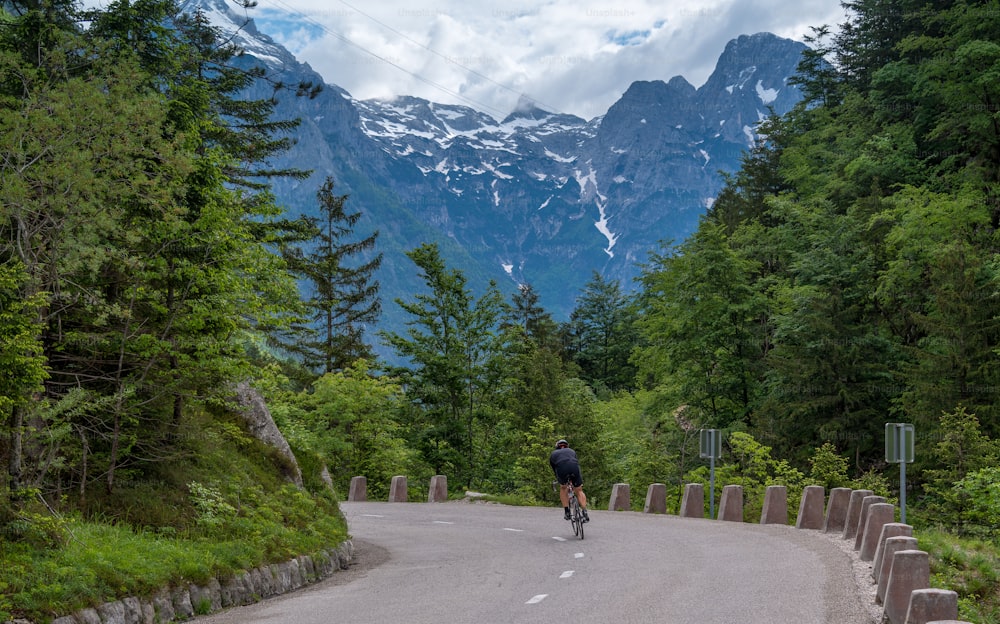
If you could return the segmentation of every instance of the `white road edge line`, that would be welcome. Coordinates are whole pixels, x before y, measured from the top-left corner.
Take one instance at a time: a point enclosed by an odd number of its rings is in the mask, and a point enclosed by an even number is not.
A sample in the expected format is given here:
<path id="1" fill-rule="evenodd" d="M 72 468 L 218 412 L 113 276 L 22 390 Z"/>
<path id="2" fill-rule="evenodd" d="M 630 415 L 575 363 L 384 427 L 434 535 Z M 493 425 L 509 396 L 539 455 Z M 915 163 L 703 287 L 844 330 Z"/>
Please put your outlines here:
<path id="1" fill-rule="evenodd" d="M 386 517 L 384 515 L 372 514 L 363 514 L 360 516 L 365 517 L 378 518 L 382 518 Z"/>
<path id="2" fill-rule="evenodd" d="M 525 604 L 535 604 L 539 603 L 545 599 L 549 594 L 540 594 L 535 596 L 528 600 Z"/>

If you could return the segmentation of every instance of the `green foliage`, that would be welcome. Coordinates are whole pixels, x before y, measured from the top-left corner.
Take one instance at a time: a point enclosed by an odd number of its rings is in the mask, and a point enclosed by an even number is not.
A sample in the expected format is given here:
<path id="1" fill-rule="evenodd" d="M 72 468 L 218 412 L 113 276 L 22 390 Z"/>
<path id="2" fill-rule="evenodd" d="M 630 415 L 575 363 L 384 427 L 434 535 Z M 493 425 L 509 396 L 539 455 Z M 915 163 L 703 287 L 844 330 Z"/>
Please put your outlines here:
<path id="1" fill-rule="evenodd" d="M 637 339 L 634 323 L 636 313 L 633 302 L 624 292 L 619 282 L 605 280 L 599 273 L 595 272 L 584 288 L 565 328 L 565 348 L 570 358 L 580 366 L 582 378 L 596 388 L 606 388 L 612 391 L 635 388 L 635 368 L 629 360 Z"/>
<path id="2" fill-rule="evenodd" d="M 99 522 L 74 517 L 54 519 L 45 509 L 31 509 L 23 516 L 32 522 L 35 533 L 43 530 L 60 538 L 43 548 L 26 540 L 0 540 L 0 553 L 5 563 L 0 569 L 0 611 L 6 604 L 13 615 L 39 620 L 128 595 L 149 595 L 161 588 L 186 582 L 203 583 L 213 576 L 223 576 L 264 564 L 318 551 L 339 543 L 347 537 L 346 525 L 329 490 L 310 493 L 283 481 L 272 463 L 269 467 L 257 441 L 242 447 L 235 443 L 228 422 L 217 429 L 203 421 L 198 424 L 213 435 L 184 438 L 189 454 L 162 467 L 165 478 L 161 481 L 146 480 L 116 491 L 112 499 L 105 501 L 105 513 Z M 169 518 L 174 526 L 155 526 L 145 523 L 159 517 L 152 507 L 161 507 L 159 518 Z M 188 496 L 175 497 L 185 482 L 190 484 Z M 138 498 L 143 499 L 144 507 L 135 506 Z M 118 508 L 117 518 L 109 513 Z"/>
<path id="3" fill-rule="evenodd" d="M 959 597 L 959 619 L 972 622 L 993 622 L 1000 618 L 1000 606 L 995 599 L 1000 589 L 1000 552 L 996 539 L 989 540 L 962 538 L 937 530 L 928 528 L 920 531 L 920 546 L 930 554 L 931 586 L 947 588 L 957 592 Z"/>
<path id="4" fill-rule="evenodd" d="M 1000 469 L 994 466 L 975 471 L 968 474 L 954 485 L 953 492 L 956 499 L 961 502 L 957 506 L 960 510 L 959 521 L 968 533 L 981 535 L 982 537 L 996 539 L 1000 534 Z"/>
<path id="5" fill-rule="evenodd" d="M 952 412 L 941 414 L 937 443 L 931 453 L 933 467 L 924 471 L 924 490 L 928 496 L 923 505 L 924 511 L 937 525 L 951 528 L 960 532 L 995 533 L 997 524 L 988 520 L 996 517 L 996 496 L 992 497 L 988 478 L 1000 457 L 1000 446 L 981 432 L 979 418 L 960 407 Z"/>
<path id="6" fill-rule="evenodd" d="M 69 536 L 65 519 L 53 513 L 42 504 L 41 492 L 37 488 L 24 487 L 11 494 L 11 507 L 0 507 L 0 554 L 4 549 L 4 542 L 17 543 L 42 550 L 58 548 L 64 544 Z"/>
<path id="7" fill-rule="evenodd" d="M 192 482 L 187 485 L 190 492 L 191 500 L 197 514 L 196 521 L 198 525 L 209 531 L 220 528 L 236 517 L 236 508 L 225 501 L 222 494 L 217 488 L 196 482 Z"/>
<path id="8" fill-rule="evenodd" d="M 524 433 L 520 446 L 519 456 L 513 469 L 513 473 L 515 492 L 532 502 L 552 500 L 554 495 L 551 484 L 555 479 L 549 464 L 549 457 L 556 439 L 556 424 L 542 415 L 536 419 L 529 430 Z"/>
<path id="9" fill-rule="evenodd" d="M 0 368 L 6 372 L 0 379 L 0 414 L 7 414 L 14 406 L 28 401 L 31 393 L 42 388 L 42 383 L 47 376 L 38 336 L 41 325 L 39 315 L 47 300 L 43 293 L 36 293 L 25 300 L 23 288 L 29 277 L 19 261 L 8 261 L 0 265 Z"/>
<path id="10" fill-rule="evenodd" d="M 885 497 L 890 504 L 897 504 L 897 499 L 893 494 L 893 490 L 892 485 L 886 475 L 874 469 L 870 469 L 852 480 L 851 487 L 855 489 L 869 490 L 873 492 L 873 495 Z"/>
<path id="11" fill-rule="evenodd" d="M 292 442 L 299 447 L 318 454 L 330 471 L 337 491 L 346 493 L 352 476 L 363 475 L 368 478 L 372 498 L 387 494 L 392 475 L 410 474 L 415 462 L 415 453 L 407 446 L 406 433 L 401 423 L 403 391 L 395 379 L 386 376 L 376 377 L 370 373 L 367 361 L 359 360 L 345 371 L 327 374 L 316 380 L 311 389 L 292 396 L 277 396 L 272 404 L 272 412 Z"/>
<path id="12" fill-rule="evenodd" d="M 371 349 L 362 340 L 363 326 L 377 321 L 381 311 L 381 301 L 378 296 L 379 284 L 373 277 L 381 264 L 383 254 L 379 253 L 362 262 L 353 259 L 374 249 L 378 235 L 377 231 L 366 237 L 354 241 L 354 227 L 362 216 L 360 212 L 348 213 L 345 208 L 348 195 L 334 195 L 334 181 L 328 178 L 318 192 L 320 217 L 303 217 L 312 236 L 308 241 L 310 249 L 288 245 L 281 250 L 290 270 L 306 282 L 311 295 L 305 302 L 307 324 L 294 326 L 290 339 L 281 340 L 282 348 L 303 358 L 303 364 L 308 368 L 326 373 L 344 369 L 357 359 L 372 357 Z"/>
<path id="13" fill-rule="evenodd" d="M 382 338 L 409 364 L 393 371 L 406 386 L 413 410 L 407 423 L 424 461 L 437 474 L 449 474 L 459 483 L 469 486 L 476 480 L 478 454 L 493 441 L 476 441 L 477 427 L 495 416 L 494 405 L 500 403 L 500 392 L 506 388 L 505 364 L 512 349 L 512 335 L 506 324 L 507 308 L 495 283 L 491 283 L 481 297 L 475 298 L 468 288 L 466 276 L 459 270 L 448 268 L 436 245 L 427 244 L 406 253 L 418 268 L 427 292 L 416 294 L 413 302 L 396 301 L 411 317 L 406 335 L 383 331 Z"/>
<path id="14" fill-rule="evenodd" d="M 721 463 L 716 465 L 716 487 L 720 489 L 727 485 L 742 485 L 744 496 L 744 517 L 748 522 L 759 518 L 762 510 L 766 488 L 772 485 L 786 486 L 790 521 L 794 523 L 794 513 L 798 508 L 802 490 L 807 485 L 805 475 L 784 460 L 772 458 L 772 448 L 757 441 L 749 434 L 733 430 L 726 438 L 726 451 Z M 685 475 L 685 483 L 699 482 L 704 484 L 707 498 L 710 476 L 708 466 L 702 466 Z"/>
<path id="15" fill-rule="evenodd" d="M 848 475 L 848 463 L 847 459 L 838 454 L 835 446 L 831 443 L 825 443 L 817 449 L 811 461 L 810 482 L 814 485 L 821 485 L 827 490 L 840 487 L 848 487 L 850 483 Z"/>
<path id="16" fill-rule="evenodd" d="M 696 233 L 685 243 L 663 255 L 654 255 L 642 278 L 645 288 L 643 301 L 644 313 L 638 323 L 644 340 L 632 359 L 639 364 L 641 376 L 650 383 L 670 382 L 669 388 L 677 393 L 675 401 L 697 411 L 706 425 L 721 427 L 745 421 L 757 396 L 760 383 L 759 365 L 765 340 L 759 318 L 763 311 L 761 298 L 750 287 L 749 280 L 757 265 L 731 248 L 721 226 L 705 219 Z"/>

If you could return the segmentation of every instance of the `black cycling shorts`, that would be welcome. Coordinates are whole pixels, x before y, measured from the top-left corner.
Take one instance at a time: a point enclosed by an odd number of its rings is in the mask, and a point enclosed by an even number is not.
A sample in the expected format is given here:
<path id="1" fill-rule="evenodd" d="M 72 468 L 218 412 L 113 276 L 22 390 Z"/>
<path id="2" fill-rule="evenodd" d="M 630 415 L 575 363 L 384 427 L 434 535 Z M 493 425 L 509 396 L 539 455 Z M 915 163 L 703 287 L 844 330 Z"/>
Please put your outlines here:
<path id="1" fill-rule="evenodd" d="M 557 467 L 557 479 L 560 484 L 564 485 L 571 481 L 574 487 L 583 487 L 582 477 L 579 465 L 562 465 Z"/>

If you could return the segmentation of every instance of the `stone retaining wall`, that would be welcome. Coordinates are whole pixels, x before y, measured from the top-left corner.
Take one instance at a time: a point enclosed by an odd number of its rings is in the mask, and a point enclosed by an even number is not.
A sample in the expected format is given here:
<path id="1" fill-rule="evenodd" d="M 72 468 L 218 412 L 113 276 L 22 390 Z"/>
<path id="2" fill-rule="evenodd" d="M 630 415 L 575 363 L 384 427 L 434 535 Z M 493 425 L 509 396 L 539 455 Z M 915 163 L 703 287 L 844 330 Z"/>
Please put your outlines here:
<path id="1" fill-rule="evenodd" d="M 211 580 L 203 585 L 191 584 L 163 589 L 151 597 L 129 597 L 55 619 L 51 624 L 163 624 L 187 619 L 231 607 L 251 604 L 266 598 L 286 593 L 328 577 L 340 570 L 346 569 L 355 556 L 352 542 L 346 541 L 339 546 L 323 551 L 314 557 L 303 556 L 281 563 L 261 566 L 232 577 Z"/>

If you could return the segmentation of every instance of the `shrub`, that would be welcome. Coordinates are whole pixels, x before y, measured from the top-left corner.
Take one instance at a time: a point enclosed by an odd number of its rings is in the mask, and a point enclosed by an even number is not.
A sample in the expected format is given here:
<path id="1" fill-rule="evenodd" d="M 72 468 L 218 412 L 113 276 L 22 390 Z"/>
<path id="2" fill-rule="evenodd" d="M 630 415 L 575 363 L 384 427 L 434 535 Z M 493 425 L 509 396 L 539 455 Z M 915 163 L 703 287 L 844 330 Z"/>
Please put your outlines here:
<path id="1" fill-rule="evenodd" d="M 810 479 L 813 485 L 820 485 L 828 490 L 833 488 L 849 486 L 850 481 L 847 475 L 848 469 L 848 460 L 837 453 L 835 446 L 828 441 L 816 450 L 810 462 L 811 466 Z"/>
<path id="2" fill-rule="evenodd" d="M 718 491 L 726 485 L 739 485 L 743 487 L 744 497 L 744 517 L 749 520 L 759 517 L 763 507 L 764 495 L 767 487 L 773 485 L 783 485 L 787 487 L 789 516 L 793 521 L 801 496 L 801 492 L 805 484 L 805 476 L 786 461 L 774 459 L 771 455 L 771 447 L 762 444 L 745 432 L 731 432 L 726 443 L 730 452 L 724 454 L 723 463 L 716 466 L 716 487 Z M 705 484 L 707 497 L 709 480 L 709 469 L 703 466 L 688 473 L 685 477 L 685 482 L 699 482 Z"/>
<path id="3" fill-rule="evenodd" d="M 1000 525 L 1000 468 L 994 466 L 972 472 L 953 486 L 954 500 L 961 502 L 958 511 L 959 526 L 963 533 L 996 538 Z"/>

